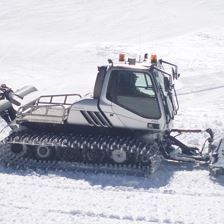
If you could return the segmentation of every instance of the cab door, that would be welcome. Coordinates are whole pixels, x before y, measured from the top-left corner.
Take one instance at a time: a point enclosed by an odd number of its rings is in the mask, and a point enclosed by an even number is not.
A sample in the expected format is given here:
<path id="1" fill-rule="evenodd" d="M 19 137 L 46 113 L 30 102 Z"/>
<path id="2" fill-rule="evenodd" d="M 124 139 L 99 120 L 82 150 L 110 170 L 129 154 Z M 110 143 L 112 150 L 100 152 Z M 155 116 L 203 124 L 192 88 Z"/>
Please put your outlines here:
<path id="1" fill-rule="evenodd" d="M 111 70 L 108 86 L 106 98 L 111 102 L 111 108 L 114 113 L 125 127 L 137 129 L 146 129 L 150 128 L 148 124 L 159 124 L 161 118 L 161 114 L 160 105 L 157 96 L 155 86 L 149 73 L 142 71 L 135 71 L 126 69 L 120 70 Z"/>

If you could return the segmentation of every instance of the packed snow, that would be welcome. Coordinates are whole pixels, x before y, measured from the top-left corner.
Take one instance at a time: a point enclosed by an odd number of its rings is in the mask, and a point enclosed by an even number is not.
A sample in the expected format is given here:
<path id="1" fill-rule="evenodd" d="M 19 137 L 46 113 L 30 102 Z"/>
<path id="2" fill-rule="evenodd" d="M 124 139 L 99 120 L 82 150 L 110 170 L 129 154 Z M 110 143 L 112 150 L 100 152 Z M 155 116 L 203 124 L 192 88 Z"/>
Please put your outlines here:
<path id="1" fill-rule="evenodd" d="M 92 91 L 97 71 L 97 65 L 106 64 L 108 58 L 116 59 L 121 51 L 133 56 L 137 56 L 146 52 L 157 53 L 158 57 L 178 64 L 181 76 L 176 84 L 180 105 L 180 110 L 175 120 L 175 127 L 182 128 L 212 128 L 216 134 L 216 138 L 220 138 L 224 133 L 224 22 L 224 2 L 220 0 L 190 0 L 186 1 L 170 0 L 157 0 L 153 1 L 137 0 L 115 0 L 111 1 L 95 0 L 91 1 L 83 0 L 19 0 L 0 0 L 0 83 L 5 83 L 14 89 L 27 85 L 34 85 L 39 89 L 39 93 L 79 93 L 84 94 Z M 215 223 L 220 224 L 224 222 L 224 177 L 213 178 L 206 167 L 197 167 L 190 165 L 163 163 L 157 172 L 148 177 L 140 177 L 98 173 L 99 174 L 54 170 L 47 170 L 17 169 L 0 164 L 0 223 L 75 223 L 79 224 L 100 223 L 106 224 L 127 223 Z M 201 137 L 197 136 L 186 136 L 186 143 L 201 145 Z M 1 118 L 0 123 L 1 129 L 6 125 Z M 1 133 L 1 138 L 5 135 L 8 129 Z"/>

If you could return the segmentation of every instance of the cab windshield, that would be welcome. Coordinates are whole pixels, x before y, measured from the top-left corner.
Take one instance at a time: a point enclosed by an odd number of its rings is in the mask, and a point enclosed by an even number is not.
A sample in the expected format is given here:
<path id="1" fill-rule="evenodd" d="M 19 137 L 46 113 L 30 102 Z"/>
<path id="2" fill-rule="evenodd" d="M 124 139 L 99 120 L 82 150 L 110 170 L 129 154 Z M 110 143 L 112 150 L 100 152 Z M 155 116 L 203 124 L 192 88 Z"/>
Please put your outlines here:
<path id="1" fill-rule="evenodd" d="M 158 102 L 156 95 L 155 90 L 150 74 L 143 72 L 138 71 L 134 72 L 129 70 L 113 70 L 111 73 L 108 87 L 107 96 L 108 99 L 118 105 L 134 113 L 146 118 L 159 119 L 161 115 Z"/>
<path id="2" fill-rule="evenodd" d="M 162 93 L 164 97 L 164 101 L 165 107 L 166 107 L 169 114 L 166 116 L 170 116 L 169 117 L 168 119 L 173 118 L 173 117 L 177 110 L 178 105 L 177 100 L 175 105 L 172 92 L 170 95 L 168 91 L 166 91 L 164 80 L 164 74 L 163 76 L 162 72 L 158 71 L 154 70 L 156 71 L 153 71 L 153 76 L 154 76 L 158 86 L 162 92 Z"/>
<path id="3" fill-rule="evenodd" d="M 156 79 L 156 81 L 159 86 L 162 90 L 164 95 L 167 95 L 167 93 L 165 89 L 164 76 L 160 71 L 158 71 L 154 70 L 153 73 L 153 74 Z"/>

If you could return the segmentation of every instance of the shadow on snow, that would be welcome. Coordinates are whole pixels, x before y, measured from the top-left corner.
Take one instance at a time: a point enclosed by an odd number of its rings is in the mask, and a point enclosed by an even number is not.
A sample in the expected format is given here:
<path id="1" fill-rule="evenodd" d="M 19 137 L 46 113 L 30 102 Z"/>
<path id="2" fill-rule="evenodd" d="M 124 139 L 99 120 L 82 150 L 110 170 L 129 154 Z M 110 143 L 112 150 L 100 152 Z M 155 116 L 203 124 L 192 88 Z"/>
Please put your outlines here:
<path id="1" fill-rule="evenodd" d="M 109 173 L 104 173 L 103 170 L 96 173 L 95 171 L 88 170 L 78 171 L 74 170 L 74 171 L 68 170 L 70 171 L 48 169 L 34 168 L 35 169 L 29 168 L 22 168 L 8 167 L 1 165 L 0 168 L 0 172 L 15 175 L 25 176 L 36 175 L 40 175 L 44 176 L 48 175 L 67 178 L 75 180 L 82 180 L 87 181 L 90 185 L 95 186 L 101 186 L 101 188 L 112 187 L 120 187 L 136 189 L 136 190 L 140 189 L 147 190 L 162 187 L 168 185 L 173 176 L 175 172 L 182 171 L 191 171 L 196 169 L 201 170 L 207 170 L 207 167 L 199 167 L 192 164 L 180 163 L 173 163 L 163 162 L 159 168 L 156 172 L 150 175 L 146 176 L 135 176 L 123 174 Z M 211 177 L 212 181 L 224 186 L 224 177 Z"/>

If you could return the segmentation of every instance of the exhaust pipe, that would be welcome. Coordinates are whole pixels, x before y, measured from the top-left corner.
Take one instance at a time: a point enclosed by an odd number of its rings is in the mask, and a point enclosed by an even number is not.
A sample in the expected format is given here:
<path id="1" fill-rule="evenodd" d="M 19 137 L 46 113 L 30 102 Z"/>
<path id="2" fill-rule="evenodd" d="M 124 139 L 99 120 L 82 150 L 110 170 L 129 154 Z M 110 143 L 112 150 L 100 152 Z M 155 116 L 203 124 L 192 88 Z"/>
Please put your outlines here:
<path id="1" fill-rule="evenodd" d="M 8 100 L 13 104 L 17 106 L 20 106 L 21 105 L 20 100 L 24 98 L 27 95 L 35 91 L 37 91 L 37 89 L 35 87 L 31 86 L 24 86 L 24 87 L 20 89 L 15 92 L 10 92 L 8 95 Z"/>
<path id="2" fill-rule="evenodd" d="M 8 124 L 16 118 L 16 110 L 14 110 L 13 105 L 20 106 L 21 104 L 20 100 L 21 101 L 26 95 L 38 90 L 35 87 L 31 86 L 25 86 L 22 88 L 14 92 L 4 84 L 0 86 L 1 93 L 0 108 L 0 115 Z"/>
<path id="3" fill-rule="evenodd" d="M 35 91 L 37 91 L 37 89 L 33 86 L 24 86 L 24 87 L 16 91 L 15 90 L 15 95 L 22 99 L 27 95 Z"/>

